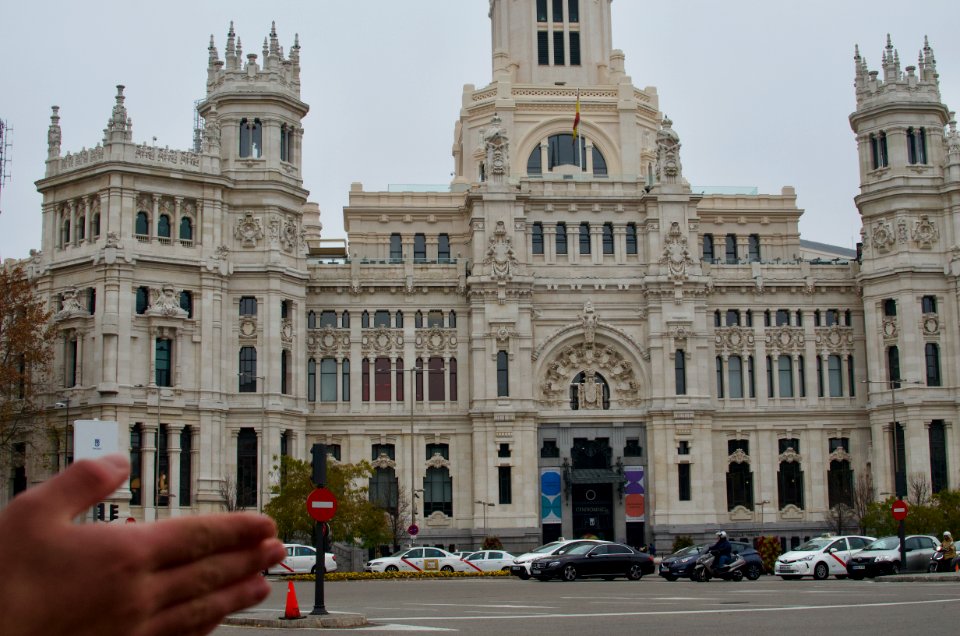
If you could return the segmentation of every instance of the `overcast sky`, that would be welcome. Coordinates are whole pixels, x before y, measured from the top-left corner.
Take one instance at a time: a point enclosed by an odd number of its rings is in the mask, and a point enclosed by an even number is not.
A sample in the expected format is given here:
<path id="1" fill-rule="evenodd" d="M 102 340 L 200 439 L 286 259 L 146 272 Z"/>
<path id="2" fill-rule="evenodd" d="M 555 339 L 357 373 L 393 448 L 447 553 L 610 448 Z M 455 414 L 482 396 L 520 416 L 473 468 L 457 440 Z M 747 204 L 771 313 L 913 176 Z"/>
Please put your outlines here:
<path id="1" fill-rule="evenodd" d="M 343 237 L 342 211 L 351 182 L 360 181 L 367 190 L 385 189 L 390 184 L 448 184 L 453 166 L 451 147 L 463 84 L 487 85 L 491 77 L 488 0 L 331 0 L 104 2 L 49 1 L 9 3 L 0 22 L 0 45 L 5 65 L 0 75 L 0 116 L 10 128 L 9 177 L 0 197 L 0 258 L 23 257 L 40 245 L 40 198 L 33 183 L 43 175 L 50 105 L 60 105 L 63 153 L 97 145 L 113 106 L 116 84 L 124 84 L 135 140 L 183 150 L 192 147 L 193 101 L 205 96 L 208 38 L 213 34 L 222 57 L 228 24 L 233 19 L 246 53 L 259 51 L 273 19 L 285 52 L 300 33 L 303 99 L 312 109 L 304 121 L 304 184 L 320 207 L 324 238 Z M 696 186 L 757 186 L 762 193 L 779 193 L 784 184 L 797 187 L 802 238 L 853 247 L 861 225 L 853 200 L 858 188 L 856 149 L 847 118 L 854 108 L 852 49 L 857 42 L 872 69 L 878 69 L 888 31 L 904 66 L 915 64 L 925 33 L 935 51 L 945 104 L 960 109 L 960 47 L 954 1 L 821 0 L 613 0 L 614 46 L 626 52 L 626 70 L 638 87 L 656 86 L 662 107 L 681 137 L 684 176 Z"/>

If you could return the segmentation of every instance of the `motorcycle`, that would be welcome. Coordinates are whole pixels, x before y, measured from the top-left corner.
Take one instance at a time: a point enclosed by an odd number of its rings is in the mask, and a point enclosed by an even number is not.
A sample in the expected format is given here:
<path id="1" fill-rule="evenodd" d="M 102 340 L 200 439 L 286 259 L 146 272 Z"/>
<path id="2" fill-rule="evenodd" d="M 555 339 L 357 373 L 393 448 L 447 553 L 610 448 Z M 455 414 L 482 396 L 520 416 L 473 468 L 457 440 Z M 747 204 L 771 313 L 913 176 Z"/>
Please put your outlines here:
<path id="1" fill-rule="evenodd" d="M 944 554 L 942 550 L 936 550 L 931 556 L 927 571 L 931 573 L 942 572 L 954 572 L 954 559 L 950 558 L 945 558 Z"/>
<path id="2" fill-rule="evenodd" d="M 716 569 L 713 567 L 716 557 L 712 552 L 707 551 L 698 558 L 695 564 L 691 577 L 692 581 L 706 582 L 713 578 L 719 578 L 725 580 L 741 581 L 744 576 L 743 569 L 746 564 L 744 558 L 737 553 L 733 554 L 733 559 L 728 563 L 722 567 Z"/>

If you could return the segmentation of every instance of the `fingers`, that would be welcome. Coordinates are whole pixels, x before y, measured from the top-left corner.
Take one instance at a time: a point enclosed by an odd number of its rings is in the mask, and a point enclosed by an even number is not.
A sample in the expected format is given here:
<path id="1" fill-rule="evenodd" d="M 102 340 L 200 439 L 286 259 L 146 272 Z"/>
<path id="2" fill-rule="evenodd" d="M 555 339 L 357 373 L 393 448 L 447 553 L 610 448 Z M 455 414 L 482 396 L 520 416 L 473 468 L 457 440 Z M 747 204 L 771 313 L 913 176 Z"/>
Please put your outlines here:
<path id="1" fill-rule="evenodd" d="M 26 492 L 22 495 L 35 503 L 30 509 L 47 515 L 52 519 L 69 520 L 90 508 L 117 490 L 128 476 L 130 468 L 129 462 L 123 455 L 110 455 L 98 460 L 79 460 L 62 473 Z M 38 500 L 43 505 L 37 505 Z"/>
<path id="2" fill-rule="evenodd" d="M 266 516 L 242 513 L 233 513 L 177 518 L 139 527 L 137 531 L 142 533 L 147 551 L 148 569 L 157 570 L 191 563 L 215 554 L 253 548 L 276 535 L 276 528 L 272 520 Z"/>
<path id="3" fill-rule="evenodd" d="M 283 560 L 286 554 L 283 544 L 277 539 L 268 539 L 252 549 L 218 553 L 195 562 L 166 569 L 157 573 L 151 583 L 154 599 L 160 608 L 169 607 L 199 597 L 213 593 L 251 575 L 256 574 Z"/>
<path id="4" fill-rule="evenodd" d="M 259 603 L 269 595 L 270 589 L 266 580 L 258 574 L 244 578 L 230 586 L 206 595 L 194 598 L 161 611 L 151 619 L 149 624 L 143 631 L 143 636 L 164 636 L 170 634 L 181 636 L 210 633 L 226 615 Z"/>

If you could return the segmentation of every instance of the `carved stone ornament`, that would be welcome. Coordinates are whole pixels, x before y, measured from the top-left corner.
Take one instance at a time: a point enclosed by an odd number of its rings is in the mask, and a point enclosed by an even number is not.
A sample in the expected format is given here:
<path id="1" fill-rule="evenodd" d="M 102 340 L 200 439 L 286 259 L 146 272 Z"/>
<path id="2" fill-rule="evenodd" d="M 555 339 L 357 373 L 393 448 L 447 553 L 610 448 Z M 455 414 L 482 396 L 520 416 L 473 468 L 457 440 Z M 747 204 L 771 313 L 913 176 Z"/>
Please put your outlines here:
<path id="1" fill-rule="evenodd" d="M 255 339 L 257 334 L 257 323 L 255 318 L 247 316 L 240 319 L 238 327 L 239 333 L 241 339 Z"/>
<path id="2" fill-rule="evenodd" d="M 378 457 L 370 463 L 374 469 L 396 469 L 396 462 L 389 457 L 386 453 L 380 453 Z"/>
<path id="3" fill-rule="evenodd" d="M 380 327 L 372 330 L 366 330 L 361 339 L 361 343 L 364 354 L 372 353 L 383 354 L 394 352 L 402 353 L 404 341 L 402 329 L 392 329 L 384 327 Z"/>
<path id="4" fill-rule="evenodd" d="M 802 458 L 800 454 L 796 452 L 796 450 L 789 446 L 785 451 L 778 456 L 778 463 L 802 463 Z"/>
<path id="5" fill-rule="evenodd" d="M 767 349 L 782 352 L 792 352 L 803 353 L 804 347 L 804 335 L 803 328 L 799 327 L 781 326 L 782 327 L 767 328 L 765 335 L 765 342 Z"/>
<path id="6" fill-rule="evenodd" d="M 283 222 L 279 237 L 280 245 L 285 252 L 292 252 L 299 246 L 299 234 L 296 222 L 292 219 L 287 219 Z"/>
<path id="7" fill-rule="evenodd" d="M 871 246 L 881 252 L 886 252 L 894 245 L 896 240 L 893 231 L 892 225 L 886 221 L 878 221 L 873 224 L 871 233 L 872 237 Z"/>
<path id="8" fill-rule="evenodd" d="M 307 337 L 307 344 L 308 350 L 312 353 L 318 353 L 327 357 L 341 353 L 349 353 L 350 339 L 349 330 L 339 330 L 328 327 L 325 328 L 309 330 Z"/>
<path id="9" fill-rule="evenodd" d="M 115 231 L 109 231 L 106 235 L 105 247 L 107 248 L 122 249 L 118 233 Z"/>
<path id="10" fill-rule="evenodd" d="M 923 317 L 922 327 L 925 335 L 938 335 L 940 330 L 940 326 L 938 318 L 936 315 L 927 315 Z"/>
<path id="11" fill-rule="evenodd" d="M 583 311 L 581 315 L 581 321 L 583 325 L 584 335 L 584 340 L 588 345 L 592 345 L 594 341 L 596 329 L 598 322 L 598 317 L 591 300 L 587 300 L 584 305 Z"/>
<path id="12" fill-rule="evenodd" d="M 154 300 L 153 304 L 145 311 L 145 315 L 183 318 L 187 318 L 188 312 L 180 307 L 178 294 L 173 286 L 168 284 L 161 287 L 151 289 L 151 296 Z"/>
<path id="13" fill-rule="evenodd" d="M 854 339 L 853 328 L 834 325 L 830 327 L 825 327 L 815 328 L 815 337 L 816 349 L 819 351 L 834 354 L 846 354 L 852 352 Z"/>
<path id="14" fill-rule="evenodd" d="M 498 221 L 493 235 L 489 239 L 489 243 L 483 263 L 490 267 L 490 275 L 492 279 L 503 285 L 510 280 L 517 265 L 511 238 L 507 234 L 503 221 Z"/>
<path id="15" fill-rule="evenodd" d="M 682 166 L 680 160 L 680 150 L 681 146 L 678 134 L 672 128 L 672 121 L 665 116 L 657 135 L 657 158 L 656 165 L 657 181 L 664 183 L 677 183 L 682 175 Z"/>
<path id="16" fill-rule="evenodd" d="M 281 328 L 281 338 L 282 342 L 288 344 L 292 343 L 293 339 L 293 327 L 292 322 L 288 319 L 282 321 Z"/>
<path id="17" fill-rule="evenodd" d="M 736 326 L 726 327 L 716 328 L 715 341 L 716 347 L 719 352 L 737 354 L 753 352 L 755 347 L 755 337 L 753 329 Z"/>
<path id="18" fill-rule="evenodd" d="M 728 464 L 737 464 L 750 463 L 751 459 L 749 455 L 744 452 L 742 448 L 737 448 L 733 453 L 728 456 Z"/>
<path id="19" fill-rule="evenodd" d="M 434 453 L 430 459 L 426 461 L 425 468 L 445 468 L 450 469 L 451 466 L 450 462 L 439 453 Z"/>
<path id="20" fill-rule="evenodd" d="M 669 278 L 677 283 L 687 278 L 687 267 L 693 265 L 693 261 L 690 255 L 687 238 L 682 232 L 678 222 L 673 222 L 669 231 L 662 255 L 658 263 L 667 266 Z"/>
<path id="21" fill-rule="evenodd" d="M 882 330 L 882 334 L 885 340 L 895 340 L 898 336 L 898 326 L 895 318 L 884 318 L 881 328 Z"/>
<path id="22" fill-rule="evenodd" d="M 935 224 L 930 220 L 928 215 L 921 215 L 919 220 L 915 224 L 912 234 L 912 238 L 921 249 L 931 249 L 935 243 L 939 240 L 939 232 Z"/>
<path id="23" fill-rule="evenodd" d="M 499 184 L 503 183 L 510 170 L 509 159 L 509 140 L 499 115 L 495 113 L 491 121 L 491 125 L 483 133 L 485 152 L 485 163 L 487 178 L 491 183 Z"/>
<path id="24" fill-rule="evenodd" d="M 418 330 L 416 336 L 415 342 L 418 352 L 422 350 L 434 354 L 449 352 L 455 352 L 458 342 L 455 329 L 446 329 L 439 327 L 433 327 L 425 330 Z"/>
<path id="25" fill-rule="evenodd" d="M 591 368 L 584 370 L 584 378 L 576 387 L 578 402 L 579 410 L 599 410 L 603 408 L 603 386 L 597 379 L 596 372 Z"/>
<path id="26" fill-rule="evenodd" d="M 781 519 L 794 521 L 803 519 L 805 517 L 802 509 L 793 504 L 788 504 L 781 509 L 780 514 Z"/>
<path id="27" fill-rule="evenodd" d="M 827 459 L 828 462 L 839 461 L 852 461 L 852 456 L 841 446 L 830 453 Z"/>
<path id="28" fill-rule="evenodd" d="M 742 505 L 738 505 L 730 511 L 729 516 L 731 521 L 749 521 L 753 520 L 753 512 L 749 509 Z"/>
<path id="29" fill-rule="evenodd" d="M 585 342 L 566 347 L 554 356 L 545 366 L 544 377 L 540 384 L 540 401 L 543 405 L 558 408 L 570 403 L 569 387 L 574 377 L 584 370 L 588 370 L 592 373 L 600 373 L 607 381 L 610 392 L 610 402 L 612 407 L 615 403 L 619 408 L 635 406 L 640 402 L 640 386 L 632 365 L 622 354 L 611 346 L 601 345 L 588 346 Z"/>
<path id="30" fill-rule="evenodd" d="M 234 234 L 236 239 L 242 242 L 242 247 L 256 247 L 257 243 L 264 238 L 264 232 L 261 219 L 253 216 L 252 212 L 247 211 L 242 218 L 237 221 Z"/>
<path id="31" fill-rule="evenodd" d="M 906 219 L 898 219 L 897 224 L 897 239 L 899 243 L 904 244 L 908 243 L 908 225 Z"/>
<path id="32" fill-rule="evenodd" d="M 89 311 L 82 307 L 78 296 L 79 292 L 76 288 L 70 287 L 65 290 L 62 294 L 62 309 L 55 314 L 54 319 L 60 321 L 76 317 L 86 317 L 90 315 Z"/>
<path id="33" fill-rule="evenodd" d="M 680 325 L 673 328 L 672 332 L 675 348 L 680 349 L 686 349 L 687 340 L 690 334 L 690 330 L 686 326 Z"/>

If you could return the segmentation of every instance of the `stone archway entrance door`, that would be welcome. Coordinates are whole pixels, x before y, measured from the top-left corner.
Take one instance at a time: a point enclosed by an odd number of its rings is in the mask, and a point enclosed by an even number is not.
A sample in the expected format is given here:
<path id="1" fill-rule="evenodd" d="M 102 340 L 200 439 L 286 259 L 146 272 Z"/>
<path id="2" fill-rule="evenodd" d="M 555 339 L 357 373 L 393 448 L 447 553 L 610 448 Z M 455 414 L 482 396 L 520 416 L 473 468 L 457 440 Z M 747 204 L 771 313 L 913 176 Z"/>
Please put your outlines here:
<path id="1" fill-rule="evenodd" d="M 593 538 L 612 541 L 616 536 L 614 525 L 613 485 L 609 483 L 574 484 L 572 491 L 573 503 L 572 510 L 573 538 Z"/>

